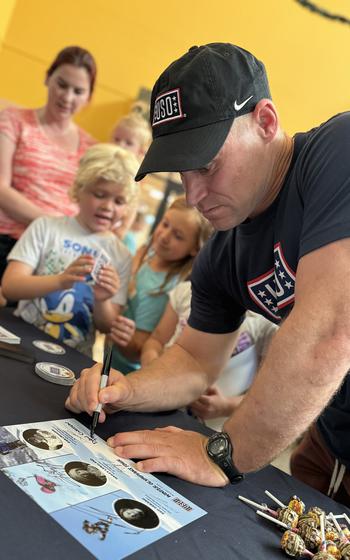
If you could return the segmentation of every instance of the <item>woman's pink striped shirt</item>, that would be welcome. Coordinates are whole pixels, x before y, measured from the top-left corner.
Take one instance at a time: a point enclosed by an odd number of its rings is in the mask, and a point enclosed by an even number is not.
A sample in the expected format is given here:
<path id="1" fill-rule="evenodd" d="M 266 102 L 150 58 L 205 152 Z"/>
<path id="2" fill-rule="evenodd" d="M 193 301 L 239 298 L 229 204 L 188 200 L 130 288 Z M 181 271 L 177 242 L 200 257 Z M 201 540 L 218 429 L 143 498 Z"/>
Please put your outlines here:
<path id="1" fill-rule="evenodd" d="M 11 186 L 17 190 L 33 203 L 49 215 L 75 215 L 78 207 L 69 199 L 68 190 L 73 182 L 80 159 L 90 145 L 95 143 L 92 137 L 80 128 L 79 131 L 80 139 L 78 151 L 74 152 L 69 152 L 51 141 L 45 134 L 39 123 L 36 111 L 32 109 L 23 109 L 10 107 L 0 112 L 0 133 L 8 137 L 16 146 L 12 164 L 12 181 Z M 0 233 L 18 239 L 26 227 L 24 224 L 17 222 L 11 218 L 0 209 Z"/>

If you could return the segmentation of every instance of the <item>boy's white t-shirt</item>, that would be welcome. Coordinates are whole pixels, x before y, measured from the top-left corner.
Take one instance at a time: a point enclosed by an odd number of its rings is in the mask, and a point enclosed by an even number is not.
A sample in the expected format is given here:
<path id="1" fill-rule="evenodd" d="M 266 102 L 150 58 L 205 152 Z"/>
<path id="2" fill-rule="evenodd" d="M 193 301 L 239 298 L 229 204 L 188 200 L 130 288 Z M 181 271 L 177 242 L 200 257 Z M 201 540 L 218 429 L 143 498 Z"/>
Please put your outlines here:
<path id="1" fill-rule="evenodd" d="M 96 257 L 102 248 L 110 257 L 112 266 L 117 270 L 120 280 L 120 287 L 117 293 L 110 299 L 114 304 L 124 305 L 127 300 L 128 286 L 131 272 L 132 258 L 129 252 L 119 239 L 112 232 L 98 233 L 93 233 L 81 226 L 75 217 L 42 217 L 34 220 L 22 235 L 7 257 L 9 261 L 15 260 L 27 264 L 33 268 L 33 275 L 50 275 L 62 273 L 71 263 L 84 254 L 89 254 Z M 35 325 L 54 337 L 79 350 L 90 354 L 94 338 L 95 327 L 93 321 L 93 298 L 92 281 L 91 276 L 87 281 L 74 284 L 72 289 L 53 292 L 42 297 L 31 300 L 20 300 L 15 313 L 26 321 Z"/>

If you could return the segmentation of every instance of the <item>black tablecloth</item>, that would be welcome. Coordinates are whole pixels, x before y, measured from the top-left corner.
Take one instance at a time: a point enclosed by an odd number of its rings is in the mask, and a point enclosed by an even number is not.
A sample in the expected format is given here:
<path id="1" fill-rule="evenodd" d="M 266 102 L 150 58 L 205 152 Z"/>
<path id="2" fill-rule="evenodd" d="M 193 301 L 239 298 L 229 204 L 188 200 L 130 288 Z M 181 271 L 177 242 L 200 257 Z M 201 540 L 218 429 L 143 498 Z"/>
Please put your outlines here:
<path id="1" fill-rule="evenodd" d="M 242 560 L 283 558 L 284 554 L 279 550 L 279 541 L 282 533 L 273 525 L 258 518 L 254 510 L 236 499 L 239 493 L 258 502 L 266 502 L 265 489 L 269 490 L 285 503 L 292 494 L 300 495 L 309 507 L 316 505 L 335 513 L 350 511 L 273 467 L 268 467 L 258 472 L 248 475 L 242 483 L 220 489 L 207 488 L 182 481 L 168 475 L 159 475 L 159 479 L 208 512 L 207 515 L 128 557 L 134 560 L 197 560 L 201 558 L 208 560 L 225 560 L 232 558 Z M 94 557 L 84 548 L 8 478 L 0 472 L 0 496 L 1 558 L 14 558 L 18 560 L 33 558 L 56 560 L 87 560 Z M 0 356 L 1 393 L 0 400 L 0 426 L 59 419 L 73 416 L 63 407 L 69 388 L 47 382 L 35 375 L 34 366 Z M 105 424 L 98 426 L 96 433 L 105 439 L 116 432 L 172 425 L 207 433 L 208 429 L 189 416 L 179 411 L 148 414 L 121 412 L 109 417 Z M 0 324 L 21 337 L 23 346 L 35 354 L 36 361 L 52 361 L 69 367 L 78 375 L 83 367 L 88 367 L 93 363 L 87 357 L 67 347 L 66 354 L 59 356 L 48 354 L 33 347 L 33 339 L 53 340 L 43 333 L 13 316 L 10 310 L 3 308 L 0 312 Z M 83 423 L 89 426 L 90 418 L 83 414 L 76 417 Z"/>

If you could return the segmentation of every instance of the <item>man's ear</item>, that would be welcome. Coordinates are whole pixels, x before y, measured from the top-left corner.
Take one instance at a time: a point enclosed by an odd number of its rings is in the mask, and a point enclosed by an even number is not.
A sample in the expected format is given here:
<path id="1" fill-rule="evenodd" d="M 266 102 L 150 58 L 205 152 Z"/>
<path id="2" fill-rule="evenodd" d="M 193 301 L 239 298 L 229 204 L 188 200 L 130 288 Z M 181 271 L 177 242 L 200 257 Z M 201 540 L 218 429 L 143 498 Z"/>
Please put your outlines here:
<path id="1" fill-rule="evenodd" d="M 279 120 L 277 112 L 275 107 L 273 103 L 270 99 L 263 99 L 258 102 L 253 112 L 253 119 L 257 127 L 258 134 L 266 141 L 269 142 L 273 140 L 277 133 L 279 128 Z"/>

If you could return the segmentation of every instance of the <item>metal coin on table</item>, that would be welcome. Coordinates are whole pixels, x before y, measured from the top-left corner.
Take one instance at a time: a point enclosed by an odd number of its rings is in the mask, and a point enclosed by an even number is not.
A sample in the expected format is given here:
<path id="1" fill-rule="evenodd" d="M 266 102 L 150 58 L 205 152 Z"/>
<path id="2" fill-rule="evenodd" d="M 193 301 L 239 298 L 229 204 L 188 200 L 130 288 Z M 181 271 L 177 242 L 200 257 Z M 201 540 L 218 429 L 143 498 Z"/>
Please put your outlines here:
<path id="1" fill-rule="evenodd" d="M 61 385 L 73 385 L 76 379 L 73 371 L 66 367 L 59 364 L 52 363 L 48 362 L 38 362 L 35 366 L 35 372 L 42 378 L 50 382 Z"/>
<path id="2" fill-rule="evenodd" d="M 35 340 L 31 343 L 37 348 L 52 354 L 62 355 L 66 353 L 66 350 L 61 346 L 55 343 L 49 341 L 41 340 Z"/>

